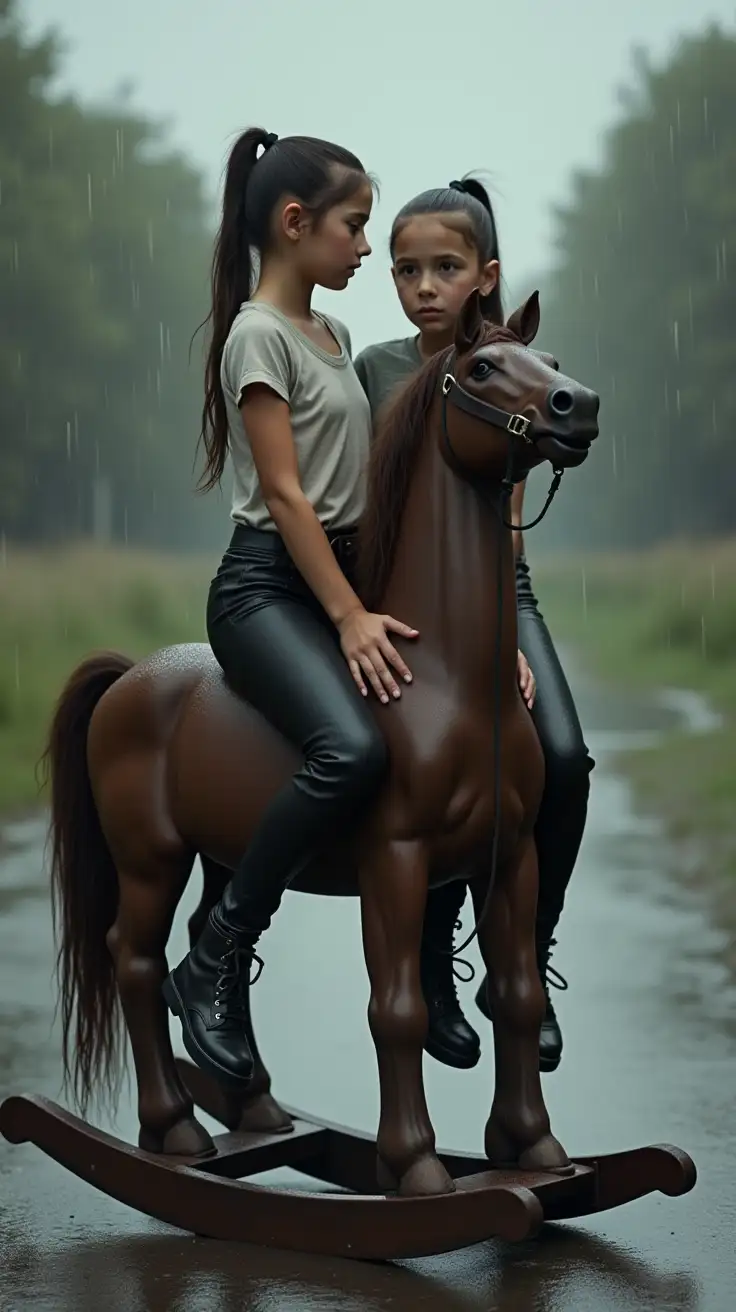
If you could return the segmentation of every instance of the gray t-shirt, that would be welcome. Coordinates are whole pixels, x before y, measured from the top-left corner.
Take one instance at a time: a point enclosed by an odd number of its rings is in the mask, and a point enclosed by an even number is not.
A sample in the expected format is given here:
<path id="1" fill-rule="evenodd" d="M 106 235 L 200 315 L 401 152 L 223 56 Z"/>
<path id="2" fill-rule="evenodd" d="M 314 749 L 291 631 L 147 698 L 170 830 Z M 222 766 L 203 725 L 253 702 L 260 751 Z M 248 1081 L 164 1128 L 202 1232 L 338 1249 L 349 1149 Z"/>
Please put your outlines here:
<path id="1" fill-rule="evenodd" d="M 320 316 L 341 346 L 340 356 L 331 355 L 303 334 L 284 314 L 264 302 L 244 302 L 226 340 L 221 367 L 221 379 L 228 417 L 230 453 L 233 465 L 233 497 L 231 515 L 233 521 L 273 532 L 276 527 L 264 502 L 254 460 L 239 408 L 245 387 L 262 382 L 288 403 L 302 489 L 326 530 L 355 526 L 363 510 L 365 497 L 365 474 L 371 435 L 371 410 L 352 363 L 350 339 L 346 326 L 331 318 Z"/>
<path id="2" fill-rule="evenodd" d="M 371 345 L 360 353 L 355 362 L 355 368 L 369 401 L 372 416 L 375 421 L 384 405 L 404 382 L 421 367 L 423 363 L 416 336 Z"/>

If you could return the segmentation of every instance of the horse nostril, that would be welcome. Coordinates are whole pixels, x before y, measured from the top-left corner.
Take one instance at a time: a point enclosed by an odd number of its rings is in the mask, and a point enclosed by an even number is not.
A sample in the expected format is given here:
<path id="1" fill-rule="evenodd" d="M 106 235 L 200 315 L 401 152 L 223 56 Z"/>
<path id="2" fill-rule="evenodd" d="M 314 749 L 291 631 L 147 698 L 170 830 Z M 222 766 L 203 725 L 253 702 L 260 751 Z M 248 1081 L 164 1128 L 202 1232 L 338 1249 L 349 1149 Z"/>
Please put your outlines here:
<path id="1" fill-rule="evenodd" d="M 564 388 L 558 388 L 551 393 L 548 403 L 549 409 L 552 414 L 558 417 L 566 417 L 571 413 L 574 407 L 574 399 L 570 391 Z"/>

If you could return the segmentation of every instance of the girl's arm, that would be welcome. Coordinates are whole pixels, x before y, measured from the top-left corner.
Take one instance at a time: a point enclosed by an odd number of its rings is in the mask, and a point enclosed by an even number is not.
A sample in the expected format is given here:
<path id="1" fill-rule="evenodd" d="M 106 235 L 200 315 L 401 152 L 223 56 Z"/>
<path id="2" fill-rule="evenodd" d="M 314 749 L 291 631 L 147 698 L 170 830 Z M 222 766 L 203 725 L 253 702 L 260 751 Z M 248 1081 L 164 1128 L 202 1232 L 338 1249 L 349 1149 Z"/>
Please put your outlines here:
<path id="1" fill-rule="evenodd" d="M 296 566 L 340 633 L 342 647 L 354 678 L 364 696 L 367 692 L 362 674 L 366 676 L 381 700 L 388 701 L 387 692 L 397 698 L 401 692 L 385 662 L 389 661 L 407 683 L 411 680 L 410 672 L 386 634 L 388 629 L 407 638 L 417 637 L 417 631 L 389 616 L 377 616 L 367 612 L 339 566 L 320 521 L 301 487 L 288 403 L 265 384 L 252 384 L 244 389 L 240 408 L 265 503 Z"/>

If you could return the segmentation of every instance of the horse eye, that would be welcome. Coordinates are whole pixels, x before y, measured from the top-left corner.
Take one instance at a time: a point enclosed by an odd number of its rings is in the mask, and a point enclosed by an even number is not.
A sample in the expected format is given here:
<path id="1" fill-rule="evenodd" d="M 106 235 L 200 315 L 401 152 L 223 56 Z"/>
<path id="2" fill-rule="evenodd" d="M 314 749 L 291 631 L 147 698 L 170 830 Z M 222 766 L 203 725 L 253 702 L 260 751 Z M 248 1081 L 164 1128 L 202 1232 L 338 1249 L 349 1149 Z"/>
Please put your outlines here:
<path id="1" fill-rule="evenodd" d="M 485 360 L 479 360 L 474 365 L 471 372 L 471 377 L 478 381 L 482 381 L 488 377 L 493 370 L 489 362 Z"/>

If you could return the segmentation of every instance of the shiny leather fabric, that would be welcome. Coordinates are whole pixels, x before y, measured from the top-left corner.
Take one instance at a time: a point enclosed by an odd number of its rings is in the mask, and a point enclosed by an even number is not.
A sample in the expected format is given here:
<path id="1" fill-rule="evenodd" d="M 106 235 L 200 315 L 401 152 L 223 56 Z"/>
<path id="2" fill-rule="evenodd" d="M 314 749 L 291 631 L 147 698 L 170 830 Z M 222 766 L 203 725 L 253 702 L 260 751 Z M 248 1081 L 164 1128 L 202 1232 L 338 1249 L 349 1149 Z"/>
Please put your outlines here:
<path id="1" fill-rule="evenodd" d="M 537 693 L 532 716 L 544 754 L 546 771 L 544 793 L 535 829 L 539 868 L 538 940 L 551 937 L 562 910 L 566 891 L 576 863 L 586 821 L 590 784 L 589 775 L 595 764 L 588 752 L 572 694 L 532 588 L 528 564 L 523 556 L 517 560 L 516 574 L 519 633 L 519 647 L 526 657 L 537 681 Z"/>
<path id="2" fill-rule="evenodd" d="M 220 926 L 215 915 L 211 913 L 194 947 L 163 983 L 163 995 L 170 1010 L 181 1021 L 183 1044 L 193 1061 L 220 1083 L 242 1090 L 247 1087 L 253 1075 L 254 1059 L 246 1031 L 248 1013 L 246 995 L 249 984 L 249 973 L 254 954 L 248 944 L 239 942 Z"/>
<path id="3" fill-rule="evenodd" d="M 327 839 L 361 813 L 381 784 L 387 764 L 385 741 L 352 679 L 333 625 L 293 564 L 279 535 L 237 527 L 210 590 L 207 614 L 208 638 L 229 683 L 301 752 L 304 763 L 269 806 L 221 901 L 220 914 L 228 925 L 259 932 L 266 928 L 288 884 L 307 866 Z M 350 533 L 333 536 L 332 547 L 348 578 L 354 570 L 354 549 Z"/>

